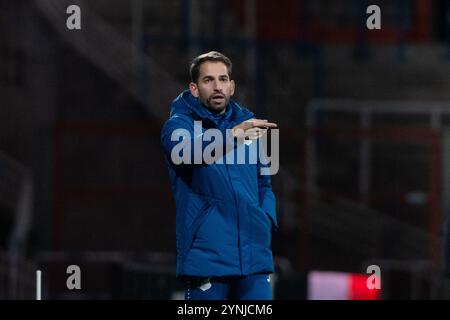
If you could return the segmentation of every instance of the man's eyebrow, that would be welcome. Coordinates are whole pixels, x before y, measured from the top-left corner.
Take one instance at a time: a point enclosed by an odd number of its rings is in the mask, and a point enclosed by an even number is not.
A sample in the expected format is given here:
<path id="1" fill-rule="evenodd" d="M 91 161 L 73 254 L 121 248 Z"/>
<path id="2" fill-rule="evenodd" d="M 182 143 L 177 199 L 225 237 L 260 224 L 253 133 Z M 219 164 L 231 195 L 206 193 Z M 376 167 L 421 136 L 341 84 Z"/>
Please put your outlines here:
<path id="1" fill-rule="evenodd" d="M 210 75 L 205 75 L 207 76 L 204 76 L 201 78 L 202 80 L 207 79 L 213 79 L 214 77 Z M 217 77 L 222 78 L 228 78 L 230 77 L 226 74 L 222 74 L 224 75 L 220 75 Z"/>

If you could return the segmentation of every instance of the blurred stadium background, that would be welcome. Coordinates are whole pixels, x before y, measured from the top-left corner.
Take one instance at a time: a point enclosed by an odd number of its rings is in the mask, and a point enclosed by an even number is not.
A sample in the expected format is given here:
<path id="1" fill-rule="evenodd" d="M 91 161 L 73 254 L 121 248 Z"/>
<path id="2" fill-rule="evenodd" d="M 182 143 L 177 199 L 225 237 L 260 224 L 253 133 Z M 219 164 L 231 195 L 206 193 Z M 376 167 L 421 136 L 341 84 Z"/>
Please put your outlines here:
<path id="1" fill-rule="evenodd" d="M 278 202 L 280 229 L 272 238 L 277 270 L 274 283 L 275 299 L 450 299 L 449 266 L 450 241 L 446 236 L 450 198 L 450 0 L 343 0 L 336 1 L 314 0 L 149 0 L 19 0 L 0 3 L 0 299 L 35 299 L 35 270 L 42 269 L 43 299 L 178 299 L 181 288 L 174 276 L 175 258 L 175 214 L 165 162 L 159 143 L 160 126 L 168 114 L 170 102 L 188 83 L 188 64 L 193 57 L 208 50 L 219 50 L 233 60 L 238 100 L 258 114 L 280 124 L 280 172 L 272 178 Z M 366 268 L 373 264 L 381 266 L 382 289 L 374 293 L 364 289 Z M 368 31 L 365 26 L 369 4 L 378 4 L 382 11 L 382 30 Z M 66 267 L 73 264 L 82 267 L 82 290 L 66 289 Z M 82 30 L 66 29 L 66 8 L 74 3 L 81 7 Z"/>

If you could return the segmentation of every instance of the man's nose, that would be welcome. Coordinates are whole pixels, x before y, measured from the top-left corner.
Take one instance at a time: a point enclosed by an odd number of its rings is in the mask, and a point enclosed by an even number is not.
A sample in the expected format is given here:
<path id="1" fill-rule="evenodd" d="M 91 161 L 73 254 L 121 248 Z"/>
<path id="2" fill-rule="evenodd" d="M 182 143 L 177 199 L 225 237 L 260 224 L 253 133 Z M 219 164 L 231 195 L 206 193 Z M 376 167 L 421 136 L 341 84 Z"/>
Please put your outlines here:
<path id="1" fill-rule="evenodd" d="M 216 91 L 222 91 L 222 86 L 220 82 L 221 81 L 214 81 L 214 84 L 213 89 Z"/>

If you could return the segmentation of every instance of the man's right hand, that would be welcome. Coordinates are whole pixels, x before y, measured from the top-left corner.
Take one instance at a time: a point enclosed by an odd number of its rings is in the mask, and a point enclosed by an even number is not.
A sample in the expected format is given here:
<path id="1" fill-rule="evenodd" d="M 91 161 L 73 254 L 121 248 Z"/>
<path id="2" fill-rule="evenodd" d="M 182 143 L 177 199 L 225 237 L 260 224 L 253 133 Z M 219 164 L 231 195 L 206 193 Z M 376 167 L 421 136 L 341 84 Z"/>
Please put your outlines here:
<path id="1" fill-rule="evenodd" d="M 277 124 L 275 123 L 268 122 L 268 120 L 258 119 L 251 119 L 244 121 L 237 125 L 232 129 L 233 135 L 235 137 L 248 139 L 253 140 L 259 139 L 268 129 L 277 127 Z"/>

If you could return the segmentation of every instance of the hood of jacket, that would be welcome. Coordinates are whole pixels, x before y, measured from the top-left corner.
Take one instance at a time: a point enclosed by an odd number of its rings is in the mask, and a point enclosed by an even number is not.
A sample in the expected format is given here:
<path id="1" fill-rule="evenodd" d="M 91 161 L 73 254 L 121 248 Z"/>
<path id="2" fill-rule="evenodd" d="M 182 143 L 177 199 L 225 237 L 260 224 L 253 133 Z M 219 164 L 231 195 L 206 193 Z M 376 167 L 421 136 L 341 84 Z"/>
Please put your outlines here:
<path id="1" fill-rule="evenodd" d="M 225 113 L 221 115 L 215 115 L 202 105 L 200 101 L 191 94 L 189 90 L 184 90 L 172 103 L 170 113 L 170 117 L 184 115 L 192 118 L 195 120 L 199 120 L 212 122 L 218 127 L 220 122 L 224 120 L 228 123 L 232 123 L 234 125 L 238 124 L 243 121 L 250 119 L 254 117 L 254 113 L 241 106 L 236 102 L 230 99 Z"/>

